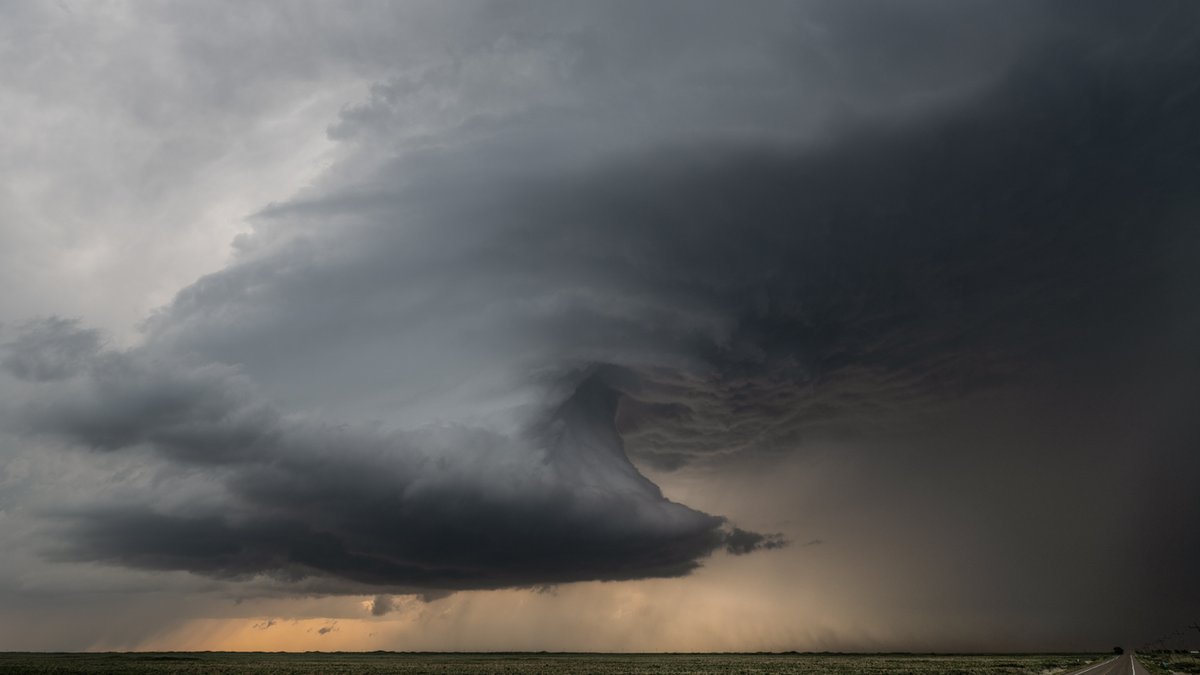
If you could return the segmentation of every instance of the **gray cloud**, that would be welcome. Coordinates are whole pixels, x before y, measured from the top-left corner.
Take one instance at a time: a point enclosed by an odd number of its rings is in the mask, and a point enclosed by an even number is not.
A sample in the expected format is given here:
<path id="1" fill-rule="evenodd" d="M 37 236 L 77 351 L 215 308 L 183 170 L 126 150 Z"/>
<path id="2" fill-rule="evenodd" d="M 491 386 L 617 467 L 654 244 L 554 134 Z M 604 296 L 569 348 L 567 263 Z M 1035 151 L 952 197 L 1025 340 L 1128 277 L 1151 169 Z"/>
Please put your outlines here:
<path id="1" fill-rule="evenodd" d="M 841 494 L 846 511 L 872 499 L 904 506 L 881 539 L 943 544 L 982 571 L 955 578 L 955 592 L 976 602 L 1019 603 L 1040 595 L 1089 596 L 1015 549 L 1027 541 L 1065 555 L 1060 530 L 1071 529 L 1074 548 L 1102 554 L 1094 576 L 1144 578 L 1121 598 L 1156 597 L 1169 615 L 1195 597 L 1183 571 L 1200 564 L 1191 538 L 1171 539 L 1160 520 L 1198 515 L 1185 496 L 1197 427 L 1184 410 L 1197 393 L 1194 218 L 1198 167 L 1195 10 L 1183 4 L 1135 10 L 1107 4 L 767 5 L 750 12 L 715 4 L 690 13 L 659 5 L 518 5 L 429 18 L 454 46 L 405 60 L 368 38 L 362 62 L 399 64 L 326 129 L 341 153 L 311 186 L 258 212 L 228 266 L 196 281 L 147 320 L 139 347 L 102 352 L 98 336 L 60 319 L 37 324 L 8 345 L 5 369 L 25 381 L 19 427 L 28 437 L 90 448 L 100 457 L 142 457 L 156 479 L 109 500 L 55 511 L 56 558 L 242 580 L 264 576 L 283 586 L 367 593 L 542 586 L 574 581 L 687 575 L 716 550 L 737 554 L 780 547 L 783 536 L 761 534 L 671 501 L 639 471 L 739 467 L 850 440 L 877 474 Z M 1159 485 L 1117 529 L 1127 546 L 1145 546 L 1147 563 L 1109 554 L 1104 532 L 1028 512 L 1030 498 L 1008 488 L 1032 483 L 1063 498 L 1036 502 L 1057 515 L 1086 497 L 1078 487 L 1126 468 L 1132 447 Z M 923 564 L 912 543 L 910 578 L 943 580 L 957 558 Z M 351 60 L 352 43 L 335 34 L 327 48 Z M 166 485 L 188 485 L 187 500 L 166 498 Z M 974 437 L 967 428 L 999 429 L 996 439 Z M 1013 561 L 990 573 L 987 560 Z"/>
<path id="2" fill-rule="evenodd" d="M 61 379 L 75 375 L 101 347 L 100 333 L 96 330 L 80 328 L 79 322 L 55 317 L 30 323 L 22 327 L 14 338 L 5 344 L 5 356 L 0 362 L 4 369 L 17 378 L 35 381 L 43 381 Z"/>
<path id="3" fill-rule="evenodd" d="M 396 609 L 392 596 L 386 595 L 376 595 L 371 604 L 370 609 L 372 616 L 383 616 L 391 612 Z"/>
<path id="4" fill-rule="evenodd" d="M 150 325 L 155 341 L 222 361 L 245 364 L 255 379 L 305 405 L 315 404 L 290 364 L 303 358 L 326 388 L 354 398 L 352 414 L 444 416 L 528 391 L 538 401 L 543 370 L 607 362 L 627 369 L 619 420 L 633 452 L 656 467 L 677 467 L 697 456 L 792 446 L 798 438 L 901 425 L 918 413 L 1046 366 L 1062 368 L 1085 353 L 1118 345 L 1154 306 L 1139 303 L 1175 282 L 1159 277 L 1162 249 L 1181 236 L 1189 176 L 1175 160 L 1192 148 L 1180 97 L 1171 109 L 1118 106 L 1115 101 L 1166 100 L 1182 85 L 1190 61 L 1169 62 L 1149 76 L 1138 66 L 1160 52 L 1093 53 L 1100 36 L 1049 58 L 1035 51 L 976 97 L 904 124 L 855 128 L 820 146 L 752 143 L 669 143 L 580 165 L 557 134 L 576 125 L 541 110 L 467 124 L 479 138 L 460 146 L 419 149 L 379 165 L 353 187 L 266 210 L 257 237 L 244 241 L 243 261 L 189 289 Z M 423 391 L 419 401 L 384 395 L 363 401 L 361 381 L 406 381 Z M 340 226 L 292 238 L 290 229 L 327 220 Z M 473 392 L 445 387 L 446 380 L 482 382 L 476 402 Z M 536 158 L 519 151 L 544 136 Z M 278 336 L 287 333 L 287 350 L 277 349 Z M 512 167 L 514 151 L 527 159 Z"/>
<path id="5" fill-rule="evenodd" d="M 757 550 L 782 548 L 785 544 L 781 534 L 772 534 L 766 535 L 748 531 L 737 528 L 733 528 L 725 539 L 725 547 L 728 552 L 737 555 L 743 555 Z"/>
<path id="6" fill-rule="evenodd" d="M 599 579 L 685 575 L 713 550 L 736 540 L 739 553 L 755 548 L 741 529 L 725 530 L 724 521 L 671 502 L 626 459 L 613 425 L 617 397 L 599 372 L 577 375 L 575 390 L 517 437 L 453 424 L 405 432 L 365 430 L 288 417 L 257 401 L 230 368 L 170 368 L 137 354 L 98 355 L 86 384 L 48 397 L 33 409 L 31 430 L 108 452 L 148 449 L 176 466 L 197 465 L 211 469 L 200 478 L 221 488 L 212 502 L 190 503 L 175 513 L 145 502 L 64 513 L 66 545 L 55 554 L 61 559 L 98 560 L 140 568 L 189 571 L 230 580 L 264 574 L 286 582 L 314 576 L 368 586 L 444 589 L 488 588 Z"/>

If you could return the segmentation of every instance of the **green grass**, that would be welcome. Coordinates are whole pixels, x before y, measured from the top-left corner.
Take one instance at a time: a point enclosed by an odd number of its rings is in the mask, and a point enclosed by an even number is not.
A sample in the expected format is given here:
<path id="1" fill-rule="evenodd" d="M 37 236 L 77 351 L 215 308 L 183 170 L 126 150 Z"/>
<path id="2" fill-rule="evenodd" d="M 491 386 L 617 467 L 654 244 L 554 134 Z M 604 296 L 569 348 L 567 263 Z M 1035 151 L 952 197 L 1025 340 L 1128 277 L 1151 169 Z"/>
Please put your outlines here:
<path id="1" fill-rule="evenodd" d="M 569 673 L 608 675 L 664 675 L 690 673 L 853 675 L 891 674 L 906 675 L 1044 675 L 1067 672 L 1102 657 L 1094 655 L 931 655 L 757 654 L 656 654 L 450 653 L 270 653 L 176 652 L 164 653 L 0 653 L 0 673 L 130 673 L 227 674 L 398 673 L 408 675 L 462 673 L 466 674 Z"/>
<path id="2" fill-rule="evenodd" d="M 1150 652 L 1137 654 L 1140 663 L 1153 675 L 1168 675 L 1172 673 L 1200 674 L 1200 655 L 1165 652 Z"/>

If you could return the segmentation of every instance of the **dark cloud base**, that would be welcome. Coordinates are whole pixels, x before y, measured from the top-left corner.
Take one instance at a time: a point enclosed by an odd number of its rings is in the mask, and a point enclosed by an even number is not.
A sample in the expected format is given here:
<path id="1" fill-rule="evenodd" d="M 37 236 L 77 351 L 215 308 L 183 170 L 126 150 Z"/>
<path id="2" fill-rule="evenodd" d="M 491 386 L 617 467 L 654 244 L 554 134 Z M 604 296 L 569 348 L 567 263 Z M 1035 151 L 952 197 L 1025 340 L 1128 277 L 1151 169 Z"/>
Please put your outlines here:
<path id="1" fill-rule="evenodd" d="M 133 353 L 103 353 L 93 358 L 79 387 L 30 412 L 30 430 L 107 453 L 149 451 L 177 471 L 200 465 L 222 484 L 220 504 L 173 511 L 137 503 L 61 513 L 63 544 L 52 553 L 56 559 L 97 561 L 150 570 L 181 570 L 233 581 L 261 575 L 290 584 L 313 577 L 325 580 L 325 588 L 476 589 L 686 575 L 718 548 L 737 555 L 783 545 L 780 537 L 749 532 L 670 501 L 627 460 L 614 424 L 618 394 L 606 383 L 603 369 L 580 373 L 574 393 L 516 439 L 465 427 L 430 428 L 414 433 L 381 434 L 308 423 L 288 418 L 255 399 L 248 384 L 231 368 L 169 368 Z M 76 330 L 69 322 L 53 321 L 33 327 L 36 333 Z"/>

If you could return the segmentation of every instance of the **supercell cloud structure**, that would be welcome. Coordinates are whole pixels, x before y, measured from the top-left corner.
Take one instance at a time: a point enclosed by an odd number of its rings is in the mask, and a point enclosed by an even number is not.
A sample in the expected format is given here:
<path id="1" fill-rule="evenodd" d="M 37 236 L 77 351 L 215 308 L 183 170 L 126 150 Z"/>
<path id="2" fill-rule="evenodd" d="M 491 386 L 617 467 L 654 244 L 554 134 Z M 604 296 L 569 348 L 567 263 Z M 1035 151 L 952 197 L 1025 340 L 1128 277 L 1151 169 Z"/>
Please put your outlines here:
<path id="1" fill-rule="evenodd" d="M 736 555 L 781 545 L 780 538 L 729 527 L 723 520 L 670 501 L 627 459 L 614 426 L 618 396 L 599 369 L 575 377 L 565 399 L 537 412 L 520 432 L 507 434 L 451 421 L 404 432 L 336 425 L 285 415 L 260 399 L 236 368 L 210 364 L 181 368 L 140 352 L 100 353 L 73 380 L 25 409 L 30 433 L 50 436 L 97 453 L 134 453 L 173 492 L 192 481 L 208 484 L 184 503 L 165 508 L 153 493 L 125 495 L 121 501 L 63 514 L 65 544 L 54 556 L 234 579 L 265 575 L 284 583 L 319 577 L 325 591 L 377 586 L 398 589 L 473 589 L 683 575 L 695 568 L 701 559 L 721 547 Z M 28 333 L 75 330 L 68 322 L 55 321 L 33 326 Z M 16 352 L 18 358 L 44 362 L 48 356 Z M 48 344 L 79 341 L 68 333 Z"/>
<path id="2" fill-rule="evenodd" d="M 359 52 L 330 37 L 330 63 L 358 59 L 388 66 L 359 102 L 345 105 L 324 131 L 337 152 L 307 186 L 256 211 L 227 264 L 189 284 L 145 318 L 132 344 L 110 344 L 94 325 L 68 318 L 5 317 L 3 423 L 15 447 L 65 454 L 120 476 L 108 487 L 37 502 L 39 549 L 46 558 L 263 583 L 288 592 L 374 593 L 431 592 L 686 576 L 715 553 L 776 555 L 790 537 L 671 501 L 645 474 L 766 462 L 823 441 L 898 439 L 905 451 L 864 458 L 894 468 L 878 499 L 942 473 L 986 484 L 978 513 L 999 513 L 1010 498 L 1001 486 L 1048 447 L 1047 482 L 1108 475 L 1136 445 L 1146 470 L 1199 466 L 1183 449 L 1200 436 L 1184 410 L 1200 393 L 1196 261 L 1200 166 L 1197 9 L 1179 2 L 1137 11 L 1114 3 L 846 4 L 765 2 L 758 5 L 505 3 L 427 17 L 451 48 L 393 55 L 367 34 Z M 1164 513 L 1194 524 L 1200 507 L 1169 479 L 1162 492 L 1114 525 L 1158 563 L 1111 562 L 1142 580 L 1129 593 L 1199 598 L 1185 571 L 1200 562 L 1195 536 L 1161 550 Z M 921 435 L 927 419 L 969 428 L 978 409 L 1009 395 L 1063 416 L 1063 428 L 1025 418 L 1006 446 L 953 444 Z M 985 547 L 1055 540 L 1057 525 L 986 519 Z M 980 578 L 986 598 L 1011 598 L 1016 580 Z"/>

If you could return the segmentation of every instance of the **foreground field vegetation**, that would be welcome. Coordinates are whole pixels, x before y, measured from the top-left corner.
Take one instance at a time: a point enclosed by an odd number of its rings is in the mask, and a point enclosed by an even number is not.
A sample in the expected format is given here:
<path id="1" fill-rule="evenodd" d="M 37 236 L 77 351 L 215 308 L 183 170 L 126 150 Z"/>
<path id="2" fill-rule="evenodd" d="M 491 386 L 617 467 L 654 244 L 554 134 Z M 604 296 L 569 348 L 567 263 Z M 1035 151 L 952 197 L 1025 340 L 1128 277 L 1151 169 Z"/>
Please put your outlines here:
<path id="1" fill-rule="evenodd" d="M 1147 653 L 1138 655 L 1139 660 L 1145 668 L 1155 675 L 1171 675 L 1176 673 L 1185 674 L 1200 674 L 1200 655 L 1184 653 L 1176 653 L 1160 651 Z"/>
<path id="2" fill-rule="evenodd" d="M 303 674 L 398 673 L 408 675 L 441 674 L 575 673 L 605 675 L 663 675 L 693 673 L 852 675 L 894 674 L 913 675 L 1046 675 L 1069 672 L 1101 657 L 1094 655 L 927 655 L 897 654 L 879 655 L 811 654 L 522 654 L 345 653 L 202 653 L 91 653 L 83 654 L 21 653 L 0 654 L 0 673 L 200 673 Z"/>

